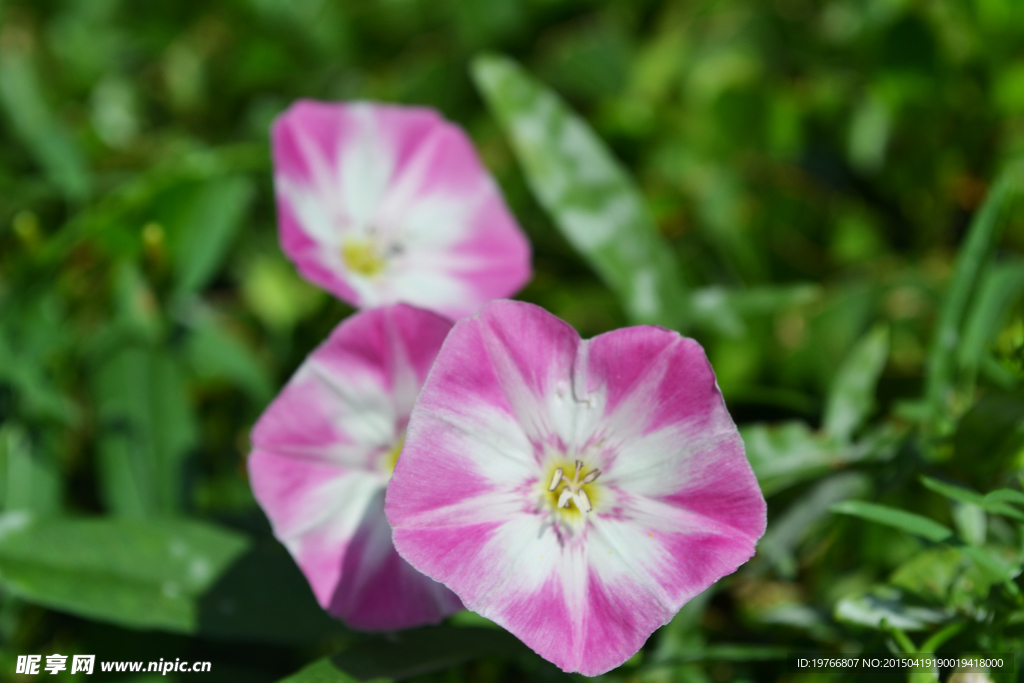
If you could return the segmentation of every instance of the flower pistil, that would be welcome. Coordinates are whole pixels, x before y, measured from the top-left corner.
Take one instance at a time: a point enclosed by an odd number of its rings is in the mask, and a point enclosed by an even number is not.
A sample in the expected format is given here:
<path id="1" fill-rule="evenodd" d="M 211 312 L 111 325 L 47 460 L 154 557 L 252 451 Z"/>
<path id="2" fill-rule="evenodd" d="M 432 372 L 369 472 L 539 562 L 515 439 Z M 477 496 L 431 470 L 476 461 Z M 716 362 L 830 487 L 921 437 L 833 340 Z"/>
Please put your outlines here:
<path id="1" fill-rule="evenodd" d="M 584 486 L 595 482 L 600 474 L 600 469 L 593 469 L 581 478 L 584 466 L 583 461 L 575 460 L 575 472 L 573 477 L 570 481 L 564 474 L 564 468 L 560 467 L 555 470 L 547 489 L 550 492 L 555 492 L 564 481 L 564 485 L 558 497 L 557 508 L 568 508 L 570 501 L 574 502 L 578 510 L 589 514 L 593 509 L 593 504 Z"/>

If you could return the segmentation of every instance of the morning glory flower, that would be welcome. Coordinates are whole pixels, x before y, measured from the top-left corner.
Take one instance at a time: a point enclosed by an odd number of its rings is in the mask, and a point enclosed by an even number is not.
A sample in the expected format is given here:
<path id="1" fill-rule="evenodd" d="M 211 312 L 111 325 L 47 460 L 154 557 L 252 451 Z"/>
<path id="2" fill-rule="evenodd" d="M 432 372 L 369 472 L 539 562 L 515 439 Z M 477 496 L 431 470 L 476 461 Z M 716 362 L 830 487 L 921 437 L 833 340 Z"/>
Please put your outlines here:
<path id="1" fill-rule="evenodd" d="M 276 537 L 287 547 L 308 580 L 321 606 L 353 627 L 366 630 L 389 630 L 437 622 L 462 607 L 457 597 L 446 588 L 416 571 L 396 553 L 384 512 L 384 494 L 403 443 L 405 430 L 413 404 L 452 323 L 436 315 L 404 304 L 356 313 L 341 323 L 321 346 L 312 352 L 261 417 L 252 432 L 253 449 L 248 461 L 251 485 L 257 499 L 270 520 Z"/>
<path id="2" fill-rule="evenodd" d="M 471 314 L 489 300 L 513 295 L 530 277 L 530 249 L 527 240 L 504 203 L 499 188 L 481 164 L 466 134 L 431 109 L 367 103 L 346 104 L 298 101 L 275 121 L 272 132 L 275 183 L 282 247 L 304 277 L 360 309 L 403 301 L 456 319 Z"/>
<path id="3" fill-rule="evenodd" d="M 582 341 L 570 326 L 533 304 L 498 300 L 454 326 L 436 360 L 410 420 L 405 447 L 387 493 L 386 510 L 397 551 L 416 568 L 452 589 L 468 608 L 500 624 L 561 669 L 595 676 L 619 665 L 635 654 L 654 630 L 669 621 L 686 602 L 749 559 L 766 526 L 766 505 L 702 348 L 696 342 L 660 327 L 632 326 Z"/>

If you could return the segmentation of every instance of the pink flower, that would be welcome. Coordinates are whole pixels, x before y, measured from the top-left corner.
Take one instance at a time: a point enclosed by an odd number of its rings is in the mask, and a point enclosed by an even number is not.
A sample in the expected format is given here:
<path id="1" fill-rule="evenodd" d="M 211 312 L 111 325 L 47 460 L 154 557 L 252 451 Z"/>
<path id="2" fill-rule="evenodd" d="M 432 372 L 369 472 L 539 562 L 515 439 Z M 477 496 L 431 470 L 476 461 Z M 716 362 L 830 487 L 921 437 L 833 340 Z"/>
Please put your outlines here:
<path id="1" fill-rule="evenodd" d="M 360 309 L 404 301 L 457 319 L 473 313 L 488 300 L 514 295 L 530 277 L 530 251 L 528 242 L 505 205 L 497 185 L 482 166 L 466 134 L 430 109 L 364 103 L 340 104 L 300 101 L 279 117 L 273 126 L 272 140 L 282 248 L 306 278 Z"/>
<path id="2" fill-rule="evenodd" d="M 687 601 L 750 558 L 766 525 L 766 505 L 701 346 L 666 329 L 644 326 L 620 329 L 584 342 L 568 324 L 530 304 L 497 300 L 454 327 L 436 360 L 411 419 L 405 448 L 387 493 L 386 510 L 398 552 L 416 568 L 451 588 L 469 608 L 500 624 L 564 670 L 596 676 L 621 664 L 637 651 L 654 630 L 669 621 Z"/>
<path id="3" fill-rule="evenodd" d="M 254 494 L 271 521 L 276 537 L 286 546 L 306 576 L 321 606 L 353 627 L 368 630 L 403 628 L 437 621 L 462 607 L 450 590 L 417 572 L 396 553 L 384 512 L 384 493 L 400 451 L 412 406 L 451 324 L 437 315 L 404 304 L 357 313 L 340 324 L 328 339 L 308 357 L 257 423 L 252 434 L 253 450 L 247 462 Z"/>

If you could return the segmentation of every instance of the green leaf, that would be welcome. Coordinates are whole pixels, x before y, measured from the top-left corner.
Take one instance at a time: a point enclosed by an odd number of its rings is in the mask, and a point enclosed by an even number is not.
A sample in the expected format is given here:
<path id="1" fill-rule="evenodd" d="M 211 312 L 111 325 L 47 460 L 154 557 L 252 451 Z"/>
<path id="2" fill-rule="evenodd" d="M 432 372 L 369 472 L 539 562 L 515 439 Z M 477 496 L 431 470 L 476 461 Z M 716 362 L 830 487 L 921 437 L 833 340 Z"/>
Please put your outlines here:
<path id="1" fill-rule="evenodd" d="M 99 443 L 101 491 L 108 508 L 120 517 L 143 517 L 175 513 L 181 506 L 182 464 L 197 439 L 197 426 L 180 368 L 165 350 L 131 346 L 117 350 L 96 368 L 93 384 L 101 427 Z"/>
<path id="2" fill-rule="evenodd" d="M 954 364 L 958 347 L 962 340 L 964 316 L 984 264 L 992 250 L 1011 203 L 1021 189 L 1024 167 L 1018 162 L 1010 165 L 1001 173 L 992 186 L 984 202 L 973 218 L 966 239 L 959 252 L 941 309 L 934 337 L 927 361 L 925 393 L 933 419 L 939 419 L 952 402 Z"/>
<path id="3" fill-rule="evenodd" d="M 1024 504 L 1024 495 L 1017 491 L 1009 489 L 1000 489 L 983 496 L 973 491 L 943 483 L 923 476 L 922 481 L 925 486 L 947 497 L 969 505 L 973 505 L 990 513 L 1001 515 L 1024 521 L 1024 513 L 1008 504 L 1009 503 Z"/>
<path id="4" fill-rule="evenodd" d="M 926 549 L 898 567 L 889 578 L 891 583 L 926 600 L 946 605 L 964 612 L 973 612 L 989 594 L 993 585 L 1008 582 L 1019 563 L 1018 553 L 1014 548 L 994 546 L 950 546 L 944 545 Z"/>
<path id="5" fill-rule="evenodd" d="M 978 505 L 958 502 L 953 504 L 952 515 L 955 530 L 958 537 L 968 544 L 973 545 L 982 545 L 987 538 L 988 524 L 988 518 L 984 509 Z"/>
<path id="6" fill-rule="evenodd" d="M 171 247 L 177 291 L 179 295 L 200 290 L 208 284 L 217 273 L 255 195 L 255 187 L 252 181 L 243 176 L 228 176 L 210 180 L 197 188 L 187 205 L 177 216 L 177 225 L 167 226 L 172 234 Z"/>
<path id="7" fill-rule="evenodd" d="M 964 546 L 962 549 L 965 554 L 972 559 L 977 566 L 990 575 L 993 579 L 1002 583 L 1006 586 L 1010 593 L 1015 595 L 1019 593 L 1019 589 L 1013 579 L 1020 571 L 1020 562 L 1007 563 L 985 548 L 977 546 Z"/>
<path id="8" fill-rule="evenodd" d="M 897 528 L 934 542 L 940 542 L 952 537 L 952 531 L 943 525 L 923 516 L 882 505 L 860 501 L 846 501 L 832 506 L 829 510 L 834 513 L 845 514 Z"/>
<path id="9" fill-rule="evenodd" d="M 252 544 L 197 600 L 198 620 L 196 630 L 204 636 L 221 639 L 307 645 L 319 642 L 328 637 L 343 635 L 347 632 L 340 622 L 332 618 L 319 606 L 306 579 L 284 547 L 274 539 L 263 539 Z"/>
<path id="10" fill-rule="evenodd" d="M 780 575 L 786 578 L 795 578 L 797 573 L 797 561 L 794 553 L 797 546 L 807 535 L 810 530 L 826 521 L 825 515 L 832 505 L 845 500 L 862 497 L 871 490 L 871 482 L 867 476 L 854 472 L 844 472 L 820 481 L 793 503 L 780 515 L 772 519 L 764 536 L 758 544 L 758 554 L 769 560 Z"/>
<path id="11" fill-rule="evenodd" d="M 338 670 L 333 664 L 329 658 L 323 658 L 307 666 L 291 676 L 281 680 L 279 683 L 357 683 L 358 679 L 352 677 Z M 383 683 L 388 679 L 378 679 L 379 683 Z"/>
<path id="12" fill-rule="evenodd" d="M 875 408 L 875 393 L 878 380 L 885 366 L 889 350 L 889 330 L 880 326 L 864 337 L 854 348 L 844 361 L 832 382 L 827 400 L 822 429 L 844 443 L 849 441 L 856 430 L 860 428 Z"/>
<path id="13" fill-rule="evenodd" d="M 717 644 L 705 646 L 698 651 L 683 654 L 673 657 L 641 665 L 638 670 L 649 671 L 667 667 L 690 663 L 726 661 L 743 662 L 769 661 L 786 659 L 794 651 L 788 647 L 741 644 Z"/>
<path id="14" fill-rule="evenodd" d="M 140 266 L 133 258 L 122 258 L 113 271 L 113 301 L 115 305 L 115 315 L 112 322 L 104 332 L 98 334 L 94 339 L 102 339 L 104 334 L 115 344 L 123 343 L 127 339 L 152 343 L 160 338 L 166 325 L 155 294 Z"/>
<path id="15" fill-rule="evenodd" d="M 872 432 L 855 445 L 841 445 L 831 436 L 812 431 L 804 422 L 793 421 L 773 425 L 755 424 L 741 426 L 740 431 L 745 443 L 747 456 L 766 496 L 800 482 L 818 477 L 830 471 L 861 461 L 886 459 L 893 456 L 901 435 L 891 429 L 883 428 Z"/>
<path id="16" fill-rule="evenodd" d="M 881 625 L 883 630 L 889 634 L 894 640 L 902 652 L 908 654 L 913 654 L 917 652 L 916 644 L 905 634 L 903 630 L 892 625 L 887 621 Z M 925 683 L 912 673 L 908 679 L 909 683 Z M 935 681 L 935 676 L 929 676 L 929 681 Z"/>
<path id="17" fill-rule="evenodd" d="M 1016 490 L 1003 488 L 992 491 L 984 497 L 986 504 L 989 504 L 993 502 L 1012 503 L 1019 505 L 1024 505 L 1024 493 Z"/>
<path id="18" fill-rule="evenodd" d="M 964 553 L 962 548 L 944 545 L 926 549 L 900 565 L 890 576 L 890 583 L 929 602 L 948 605 L 957 609 L 970 609 L 987 594 L 994 581 L 979 571 Z"/>
<path id="19" fill-rule="evenodd" d="M 58 463 L 34 446 L 25 430 L 13 422 L 6 422 L 0 428 L 0 462 L 2 466 L 3 496 L 2 502 L 4 511 L 24 510 L 44 515 L 56 514 L 61 508 L 62 480 Z"/>
<path id="20" fill-rule="evenodd" d="M 633 181 L 582 118 L 572 112 L 558 96 L 532 79 L 517 63 L 505 57 L 491 55 L 475 58 L 472 67 L 473 80 L 511 141 L 532 192 L 568 240 L 615 293 L 632 321 L 680 328 L 686 321 L 687 300 L 672 250 L 659 233 Z"/>
<path id="21" fill-rule="evenodd" d="M 747 455 L 766 496 L 805 479 L 812 478 L 842 466 L 846 462 L 844 450 L 831 440 L 811 430 L 804 422 L 794 421 L 775 425 L 755 424 L 742 426 L 740 431 L 745 443 Z"/>
<path id="22" fill-rule="evenodd" d="M 403 679 L 449 668 L 465 662 L 484 657 L 513 657 L 526 654 L 530 651 L 517 639 L 506 631 L 484 628 L 438 626 L 397 632 L 385 639 L 366 639 L 331 657 L 319 661 L 280 683 L 327 683 L 355 681 L 381 681 L 391 679 Z"/>
<path id="23" fill-rule="evenodd" d="M 28 52 L 12 45 L 0 49 L 0 103 L 5 111 L 15 134 L 24 144 L 52 181 L 68 199 L 83 200 L 90 192 L 91 179 L 83 156 L 74 139 L 52 112 L 43 95 L 41 84 Z"/>
<path id="24" fill-rule="evenodd" d="M 461 627 L 475 627 L 497 629 L 501 629 L 502 627 L 490 620 L 474 612 L 467 610 L 463 610 L 450 616 L 445 623 L 449 625 Z"/>
<path id="25" fill-rule="evenodd" d="M 703 652 L 707 646 L 705 632 L 701 625 L 707 608 L 712 598 L 720 588 L 720 584 L 715 584 L 706 589 L 687 602 L 668 624 L 659 629 L 655 647 L 649 654 L 651 660 L 656 663 Z"/>
<path id="26" fill-rule="evenodd" d="M 985 271 L 978 293 L 970 307 L 964 329 L 963 339 L 958 350 L 958 360 L 960 368 L 968 377 L 969 384 L 973 384 L 974 377 L 982 364 L 989 347 L 998 333 L 1012 305 L 1019 300 L 1024 289 L 1024 260 L 1016 259 L 1005 263 L 1000 263 Z"/>
<path id="27" fill-rule="evenodd" d="M 176 520 L 38 519 L 26 513 L 11 512 L 0 516 L 0 583 L 5 590 L 28 601 L 73 614 L 133 628 L 158 628 L 180 632 L 194 632 L 198 621 L 197 599 L 247 546 L 246 538 L 227 530 L 194 521 Z"/>
<path id="28" fill-rule="evenodd" d="M 386 640 L 375 640 L 361 643 L 333 656 L 331 660 L 337 668 L 362 681 L 378 678 L 406 678 L 448 668 L 467 661 L 490 656 L 513 657 L 530 652 L 521 642 L 507 631 L 483 628 L 438 626 L 398 632 Z"/>
<path id="29" fill-rule="evenodd" d="M 717 286 L 704 287 L 693 292 L 690 301 L 690 309 L 694 325 L 730 338 L 740 338 L 749 331 L 745 319 L 754 316 L 769 316 L 781 311 L 810 303 L 820 297 L 821 289 L 815 285 L 793 285 L 789 286 L 762 286 L 734 289 Z"/>
<path id="30" fill-rule="evenodd" d="M 925 487 L 946 497 L 960 502 L 984 507 L 985 501 L 985 497 L 978 493 L 962 487 L 949 484 L 931 478 L 923 475 L 920 479 Z"/>
<path id="31" fill-rule="evenodd" d="M 879 629 L 884 627 L 897 628 L 906 631 L 917 631 L 929 629 L 932 625 L 945 622 L 951 615 L 944 609 L 912 605 L 907 604 L 902 593 L 898 590 L 885 586 L 879 586 L 864 594 L 841 599 L 837 604 L 835 610 L 835 618 L 839 621 Z"/>
<path id="32" fill-rule="evenodd" d="M 919 651 L 922 653 L 934 653 L 943 644 L 955 636 L 966 627 L 967 623 L 961 622 L 947 625 L 929 637 L 921 646 Z"/>
<path id="33" fill-rule="evenodd" d="M 1001 471 L 1005 467 L 1014 467 L 1016 455 L 1024 444 L 1024 391 L 1007 392 L 991 390 L 983 394 L 971 410 L 960 419 L 954 439 L 954 457 L 957 464 L 978 476 L 986 476 Z"/>
<path id="34" fill-rule="evenodd" d="M 47 419 L 69 424 L 75 423 L 79 419 L 79 414 L 74 404 L 60 392 L 43 370 L 45 360 L 27 352 L 16 352 L 8 341 L 4 331 L 0 329 L 0 381 L 8 383 L 18 392 L 19 404 L 23 417 Z M 25 322 L 19 319 L 14 325 Z"/>
<path id="35" fill-rule="evenodd" d="M 197 184 L 222 178 L 226 175 L 254 170 L 265 171 L 269 160 L 265 145 L 250 143 L 241 143 L 209 149 L 199 148 L 162 158 L 143 172 L 132 176 L 73 217 L 39 249 L 39 263 L 57 267 L 69 253 L 86 239 L 119 256 L 139 253 L 139 233 L 125 226 L 140 227 L 151 218 L 155 207 L 165 195 L 185 184 Z M 175 220 L 192 206 L 190 196 L 177 197 Z"/>
<path id="36" fill-rule="evenodd" d="M 232 383 L 248 394 L 255 403 L 264 405 L 272 398 L 274 390 L 268 370 L 264 363 L 248 345 L 213 315 L 202 315 L 186 341 L 187 360 L 194 374 L 203 380 L 226 381 Z"/>
<path id="37" fill-rule="evenodd" d="M 302 319 L 317 310 L 326 297 L 325 292 L 311 285 L 296 274 L 294 267 L 279 252 L 274 254 L 260 254 L 248 260 L 242 272 L 242 295 L 248 309 L 267 327 L 280 331 L 289 331 Z"/>

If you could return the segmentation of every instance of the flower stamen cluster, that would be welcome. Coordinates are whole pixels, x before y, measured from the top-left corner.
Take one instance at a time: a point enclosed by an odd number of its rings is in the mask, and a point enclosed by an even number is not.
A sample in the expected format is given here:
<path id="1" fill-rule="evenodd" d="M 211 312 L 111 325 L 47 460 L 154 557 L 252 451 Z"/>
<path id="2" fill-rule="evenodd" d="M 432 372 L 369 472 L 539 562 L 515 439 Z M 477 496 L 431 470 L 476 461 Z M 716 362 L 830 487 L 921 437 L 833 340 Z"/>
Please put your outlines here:
<path id="1" fill-rule="evenodd" d="M 592 470 L 581 479 L 581 475 L 583 468 L 583 461 L 575 460 L 575 472 L 572 481 L 565 477 L 563 468 L 559 467 L 555 470 L 548 488 L 548 492 L 555 492 L 564 480 L 565 484 L 558 498 L 557 507 L 562 508 L 568 508 L 570 501 L 574 502 L 577 508 L 581 511 L 588 514 L 593 510 L 593 505 L 586 491 L 583 487 L 597 480 L 601 472 L 597 469 Z"/>

